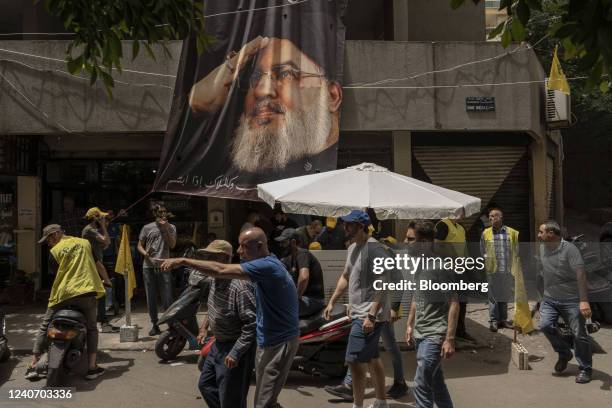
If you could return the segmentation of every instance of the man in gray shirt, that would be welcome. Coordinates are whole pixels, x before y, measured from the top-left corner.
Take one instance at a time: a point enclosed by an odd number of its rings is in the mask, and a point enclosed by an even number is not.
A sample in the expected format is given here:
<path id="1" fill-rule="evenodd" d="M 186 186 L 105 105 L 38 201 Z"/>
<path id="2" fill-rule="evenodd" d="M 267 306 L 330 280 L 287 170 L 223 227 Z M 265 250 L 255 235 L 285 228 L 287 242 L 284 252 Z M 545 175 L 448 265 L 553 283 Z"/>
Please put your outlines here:
<path id="1" fill-rule="evenodd" d="M 145 225 L 142 229 L 139 235 L 139 241 L 137 247 L 138 251 L 143 257 L 143 276 L 147 300 L 148 310 L 152 325 L 149 335 L 152 336 L 162 333 L 157 325 L 158 319 L 157 298 L 159 292 L 161 295 L 163 308 L 166 309 L 172 304 L 172 277 L 171 272 L 163 273 L 159 268 L 160 260 L 168 259 L 170 254 L 169 250 L 175 247 L 177 238 L 176 227 L 167 221 L 167 210 L 161 204 L 155 204 L 152 210 L 155 218 L 155 221 Z"/>
<path id="2" fill-rule="evenodd" d="M 353 391 L 354 403 L 353 407 L 362 408 L 364 398 L 366 382 L 366 370 L 369 369 L 371 377 L 374 383 L 376 399 L 371 408 L 387 408 L 384 368 L 379 357 L 378 344 L 382 330 L 388 323 L 390 315 L 390 302 L 388 294 L 373 290 L 373 281 L 384 277 L 374 274 L 371 267 L 374 258 L 387 256 L 381 243 L 368 236 L 368 228 L 371 224 L 370 218 L 364 211 L 354 210 L 348 215 L 341 218 L 344 223 L 347 238 L 353 242 L 348 248 L 347 259 L 345 269 L 338 282 L 335 290 L 324 312 L 325 318 L 329 319 L 335 303 L 348 288 L 349 305 L 350 315 L 353 320 L 348 342 L 345 359 L 349 366 L 353 377 Z"/>
<path id="3" fill-rule="evenodd" d="M 458 294 L 448 291 L 421 291 L 419 281 L 423 280 L 438 283 L 447 283 L 454 280 L 454 271 L 421 269 L 415 274 L 417 289 L 412 299 L 406 330 L 406 343 L 415 342 L 417 365 L 414 382 L 415 383 L 414 394 L 417 408 L 433 408 L 434 404 L 439 408 L 453 408 L 451 397 L 445 382 L 442 370 L 442 359 L 451 358 L 455 351 L 455 335 L 459 311 Z M 428 257 L 435 256 L 432 251 L 435 233 L 433 223 L 426 221 L 417 221 L 414 227 L 416 238 L 416 242 L 412 248 L 418 256 L 422 255 Z"/>
<path id="4" fill-rule="evenodd" d="M 590 383 L 592 372 L 592 353 L 590 340 L 585 327 L 585 319 L 591 318 L 591 310 L 588 298 L 586 273 L 583 260 L 579 251 L 573 244 L 562 239 L 560 227 L 556 221 L 548 221 L 539 227 L 538 237 L 543 243 L 540 248 L 541 276 L 543 283 L 543 297 L 540 307 L 540 330 L 544 333 L 554 349 L 560 355 L 554 368 L 557 373 L 563 372 L 567 367 L 568 363 L 573 357 L 570 347 L 562 338 L 556 327 L 559 316 L 570 326 L 574 337 L 574 348 L 580 371 L 576 377 L 576 383 Z"/>

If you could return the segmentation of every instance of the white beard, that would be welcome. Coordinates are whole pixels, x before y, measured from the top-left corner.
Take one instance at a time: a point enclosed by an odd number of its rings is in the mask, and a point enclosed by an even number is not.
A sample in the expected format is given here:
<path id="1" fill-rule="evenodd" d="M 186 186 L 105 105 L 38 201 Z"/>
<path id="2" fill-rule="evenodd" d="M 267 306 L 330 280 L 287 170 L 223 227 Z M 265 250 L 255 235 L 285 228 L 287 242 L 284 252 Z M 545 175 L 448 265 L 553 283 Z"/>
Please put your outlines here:
<path id="1" fill-rule="evenodd" d="M 234 166 L 242 171 L 253 172 L 282 169 L 290 162 L 306 156 L 314 155 L 324 150 L 332 125 L 331 115 L 329 111 L 330 99 L 325 87 L 320 87 L 321 91 L 318 100 L 305 108 L 292 111 L 283 107 L 284 119 L 281 125 L 272 129 L 264 127 L 252 129 L 248 125 L 246 114 L 242 114 L 235 135 L 235 139 L 232 145 L 232 161 Z"/>

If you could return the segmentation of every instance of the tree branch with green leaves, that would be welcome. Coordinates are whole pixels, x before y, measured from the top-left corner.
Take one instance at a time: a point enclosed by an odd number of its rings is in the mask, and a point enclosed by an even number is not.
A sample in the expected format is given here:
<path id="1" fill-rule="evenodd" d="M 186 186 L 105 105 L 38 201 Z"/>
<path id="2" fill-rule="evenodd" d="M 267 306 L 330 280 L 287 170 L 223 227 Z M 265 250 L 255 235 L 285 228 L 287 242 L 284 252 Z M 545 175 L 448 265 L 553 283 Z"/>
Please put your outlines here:
<path id="1" fill-rule="evenodd" d="M 44 0 L 44 6 L 47 12 L 59 18 L 66 29 L 76 35 L 67 49 L 67 71 L 76 76 L 84 71 L 89 75 L 91 86 L 101 79 L 110 97 L 114 86 L 113 70 L 122 73 L 122 61 L 124 57 L 121 40 L 132 40 L 132 61 L 138 56 L 142 48 L 155 61 L 156 57 L 152 47 L 159 44 L 167 57 L 171 56 L 167 43 L 171 40 L 182 40 L 192 34 L 196 36 L 198 53 L 201 53 L 212 40 L 204 31 L 204 15 L 203 2 L 188 0 Z"/>
<path id="2" fill-rule="evenodd" d="M 592 87 L 598 84 L 600 89 L 604 93 L 608 91 L 612 74 L 612 0 L 501 0 L 499 10 L 505 10 L 509 18 L 501 23 L 489 34 L 489 38 L 494 38 L 501 35 L 501 44 L 506 47 L 513 41 L 524 41 L 528 34 L 526 29 L 534 13 L 545 11 L 559 18 L 553 18 L 546 33 L 563 46 L 565 60 L 576 60 L 579 69 L 589 72 L 588 87 Z M 463 5 L 467 0 L 451 0 L 450 4 L 455 9 Z M 471 0 L 477 4 L 482 0 Z"/>

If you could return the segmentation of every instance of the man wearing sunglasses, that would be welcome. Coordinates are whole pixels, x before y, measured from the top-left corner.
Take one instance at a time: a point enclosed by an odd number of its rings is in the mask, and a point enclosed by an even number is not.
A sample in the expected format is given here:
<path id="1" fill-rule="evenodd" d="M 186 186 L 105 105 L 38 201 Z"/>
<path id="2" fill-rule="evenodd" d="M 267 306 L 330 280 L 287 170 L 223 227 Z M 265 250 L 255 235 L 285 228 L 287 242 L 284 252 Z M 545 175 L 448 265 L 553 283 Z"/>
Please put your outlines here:
<path id="1" fill-rule="evenodd" d="M 300 168 L 301 172 L 312 170 L 312 157 L 334 149 L 339 136 L 339 110 L 342 97 L 342 89 L 338 82 L 331 79 L 323 67 L 288 39 L 269 37 L 258 37 L 243 46 L 241 51 L 228 54 L 226 61 L 193 86 L 189 98 L 189 104 L 194 112 L 217 113 L 226 103 L 234 81 L 245 92 L 243 113 L 240 117 L 231 149 L 232 166 L 241 172 L 256 173 L 284 170 L 288 167 Z"/>

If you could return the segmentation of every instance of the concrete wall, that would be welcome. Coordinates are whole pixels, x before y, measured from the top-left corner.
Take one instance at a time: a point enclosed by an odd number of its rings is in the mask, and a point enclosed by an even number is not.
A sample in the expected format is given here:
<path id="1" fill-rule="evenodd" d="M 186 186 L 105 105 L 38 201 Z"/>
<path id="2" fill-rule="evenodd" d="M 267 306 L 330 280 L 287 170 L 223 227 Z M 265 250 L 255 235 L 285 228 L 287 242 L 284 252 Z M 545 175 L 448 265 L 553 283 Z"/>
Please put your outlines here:
<path id="1" fill-rule="evenodd" d="M 405 78 L 418 74 L 447 68 L 473 61 L 497 56 L 512 50 L 514 46 L 504 50 L 499 43 L 485 42 L 393 42 L 358 41 L 347 42 L 345 58 L 345 84 L 341 122 L 342 130 L 443 130 L 524 131 L 542 135 L 542 109 L 543 85 L 539 83 L 501 86 L 425 89 L 354 89 L 350 87 L 390 78 Z M 448 72 L 425 75 L 413 80 L 405 80 L 379 85 L 387 87 L 437 86 L 463 84 L 499 83 L 544 80 L 545 74 L 532 50 L 514 53 L 492 61 L 475 64 Z M 480 113 L 466 113 L 465 99 L 469 96 L 495 96 L 496 112 Z"/>
<path id="2" fill-rule="evenodd" d="M 508 51 L 496 43 L 478 42 L 415 42 L 347 41 L 345 59 L 345 87 L 340 128 L 347 131 L 390 130 L 436 130 L 525 131 L 541 135 L 542 84 L 456 88 L 452 89 L 350 89 L 351 85 L 391 78 L 402 78 L 425 72 L 447 68 L 475 60 L 496 56 Z M 54 72 L 38 72 L 6 60 L 19 60 L 40 68 L 63 70 L 63 63 L 0 52 L 0 73 L 9 80 L 40 109 L 47 113 L 51 121 L 58 121 L 74 132 L 101 133 L 126 133 L 165 132 L 173 91 L 159 87 L 140 87 L 117 84 L 113 99 L 109 100 L 101 87 L 91 88 L 88 82 Z M 453 71 L 385 84 L 390 87 L 493 83 L 542 80 L 545 75 L 532 51 L 521 51 L 496 60 L 472 65 Z M 48 123 L 41 114 L 29 104 L 5 82 L 0 81 L 0 134 L 57 134 L 58 130 Z M 0 41 L 0 49 L 7 49 L 54 58 L 62 58 L 67 41 Z M 131 63 L 127 57 L 124 68 L 175 75 L 180 52 L 180 42 L 171 44 L 173 59 L 159 58 L 156 63 L 143 56 Z M 494 96 L 496 101 L 496 111 L 488 113 L 466 113 L 465 100 L 469 96 Z M 150 83 L 172 87 L 175 79 L 125 73 L 117 78 L 134 83 Z M 124 45 L 126 55 L 130 54 L 130 43 Z"/>
<path id="3" fill-rule="evenodd" d="M 5 81 L 0 78 L 0 134 L 45 134 L 60 133 L 57 127 L 48 122 L 59 122 L 71 131 L 92 133 L 107 132 L 153 132 L 165 131 L 172 98 L 173 77 L 166 77 L 125 73 L 114 77 L 119 80 L 131 83 L 161 85 L 166 86 L 132 86 L 116 84 L 112 101 L 108 98 L 102 84 L 91 87 L 88 81 L 65 74 L 65 62 L 49 60 L 0 51 L 0 73 L 35 104 L 35 109 Z M 125 69 L 158 73 L 175 76 L 180 55 L 181 42 L 173 42 L 169 45 L 173 59 L 164 58 L 162 52 L 157 52 L 157 61 L 152 61 L 144 51 L 135 61 L 131 61 L 131 42 L 123 42 L 123 48 Z M 68 41 L 41 40 L 37 41 L 0 41 L 0 49 L 9 50 L 63 60 Z M 37 109 L 44 111 L 51 120 L 47 121 Z M 29 64 L 31 68 L 19 64 L 14 61 Z M 43 73 L 35 69 L 50 70 Z"/>
<path id="4" fill-rule="evenodd" d="M 475 5 L 471 0 L 466 0 L 465 4 L 456 10 L 451 9 L 450 0 L 394 0 L 394 10 L 393 15 L 395 30 L 395 40 L 424 41 L 485 41 L 485 28 L 486 30 L 484 0 Z"/>

